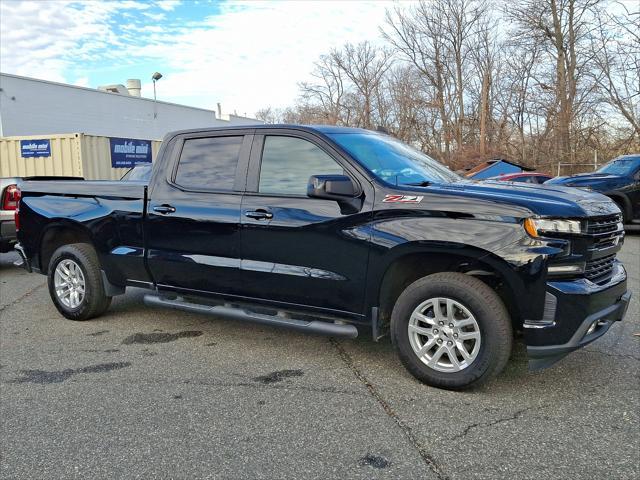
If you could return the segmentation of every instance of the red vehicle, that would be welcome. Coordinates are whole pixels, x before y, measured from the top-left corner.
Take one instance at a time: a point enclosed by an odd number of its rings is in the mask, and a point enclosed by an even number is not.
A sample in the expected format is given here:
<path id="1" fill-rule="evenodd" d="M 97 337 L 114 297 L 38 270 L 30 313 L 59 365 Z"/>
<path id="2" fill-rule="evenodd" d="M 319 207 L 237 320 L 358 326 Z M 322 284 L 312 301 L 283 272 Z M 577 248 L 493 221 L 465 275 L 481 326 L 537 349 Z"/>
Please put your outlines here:
<path id="1" fill-rule="evenodd" d="M 514 182 L 519 182 L 537 184 L 541 184 L 554 177 L 544 173 L 538 172 L 518 172 L 520 173 L 504 174 L 488 178 L 487 180 L 494 180 Z"/>

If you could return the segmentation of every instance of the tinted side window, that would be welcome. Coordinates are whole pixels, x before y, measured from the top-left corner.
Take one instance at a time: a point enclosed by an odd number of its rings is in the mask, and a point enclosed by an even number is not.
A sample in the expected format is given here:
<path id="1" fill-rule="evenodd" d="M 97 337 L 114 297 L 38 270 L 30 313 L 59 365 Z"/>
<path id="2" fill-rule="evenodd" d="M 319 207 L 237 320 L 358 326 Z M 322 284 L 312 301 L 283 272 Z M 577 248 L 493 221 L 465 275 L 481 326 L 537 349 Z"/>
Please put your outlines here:
<path id="1" fill-rule="evenodd" d="M 344 170 L 327 154 L 311 142 L 298 138 L 278 136 L 266 136 L 264 144 L 260 173 L 259 192 L 264 193 L 300 195 L 306 196 L 308 180 L 311 175 L 332 174 L 344 174 Z"/>
<path id="2" fill-rule="evenodd" d="M 522 177 L 517 177 L 512 180 L 514 182 L 530 183 L 531 182 L 531 178 L 530 177 L 520 176 Z"/>
<path id="3" fill-rule="evenodd" d="M 216 137 L 192 139 L 186 139 L 181 154 L 175 179 L 175 183 L 184 187 L 198 189 L 227 190 L 233 190 L 240 150 L 243 142 L 243 136 L 233 136 L 229 137 Z"/>

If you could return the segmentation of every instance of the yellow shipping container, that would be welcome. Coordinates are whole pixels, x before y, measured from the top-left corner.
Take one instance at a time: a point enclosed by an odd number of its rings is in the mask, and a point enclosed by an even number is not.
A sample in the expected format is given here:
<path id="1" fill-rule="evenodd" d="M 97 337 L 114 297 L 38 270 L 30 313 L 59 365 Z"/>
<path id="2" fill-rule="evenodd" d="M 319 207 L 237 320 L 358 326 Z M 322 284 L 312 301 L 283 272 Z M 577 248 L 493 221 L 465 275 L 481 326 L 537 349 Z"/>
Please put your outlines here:
<path id="1" fill-rule="evenodd" d="M 119 180 L 128 168 L 112 168 L 111 161 L 109 137 L 87 135 L 80 133 L 71 134 L 42 135 L 7 137 L 0 137 L 0 177 L 55 176 L 67 176 L 82 177 L 88 180 Z M 20 140 L 36 140 L 46 139 L 50 140 L 51 157 L 21 157 Z M 157 140 L 152 140 L 152 161 L 155 161 L 161 142 Z"/>

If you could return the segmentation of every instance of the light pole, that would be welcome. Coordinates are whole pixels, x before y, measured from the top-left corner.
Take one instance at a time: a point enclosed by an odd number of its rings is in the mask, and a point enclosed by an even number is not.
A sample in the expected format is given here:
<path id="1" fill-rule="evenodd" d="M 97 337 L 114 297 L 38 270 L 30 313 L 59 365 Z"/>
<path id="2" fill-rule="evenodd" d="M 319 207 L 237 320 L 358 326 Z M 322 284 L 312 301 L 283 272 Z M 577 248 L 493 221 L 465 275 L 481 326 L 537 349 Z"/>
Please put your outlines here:
<path id="1" fill-rule="evenodd" d="M 154 95 L 154 119 L 157 118 L 157 107 L 156 88 L 156 82 L 162 78 L 163 76 L 160 72 L 155 72 L 152 76 Z"/>

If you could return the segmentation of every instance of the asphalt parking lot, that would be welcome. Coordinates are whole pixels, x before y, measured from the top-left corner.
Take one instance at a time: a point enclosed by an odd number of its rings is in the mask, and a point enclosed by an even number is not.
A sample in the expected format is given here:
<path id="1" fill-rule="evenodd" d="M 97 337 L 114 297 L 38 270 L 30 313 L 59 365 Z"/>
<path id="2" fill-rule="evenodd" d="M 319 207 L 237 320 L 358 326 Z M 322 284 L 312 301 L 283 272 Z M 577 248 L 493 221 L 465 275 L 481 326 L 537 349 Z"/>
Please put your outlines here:
<path id="1" fill-rule="evenodd" d="M 621 256 L 627 267 L 633 299 L 625 321 L 612 327 L 607 335 L 544 372 L 528 373 L 524 347 L 518 345 L 504 374 L 477 391 L 458 393 L 438 390 L 418 383 L 400 365 L 387 338 L 377 344 L 367 338 L 336 340 L 260 326 L 145 307 L 142 290 L 133 290 L 115 300 L 105 316 L 89 322 L 64 321 L 50 302 L 44 277 L 13 267 L 14 254 L 0 254 L 0 477 L 14 479 L 95 478 L 383 478 L 424 479 L 515 478 L 521 479 L 594 478 L 631 479 L 640 477 L 640 337 L 633 335 L 640 332 L 640 235 L 628 236 Z"/>

